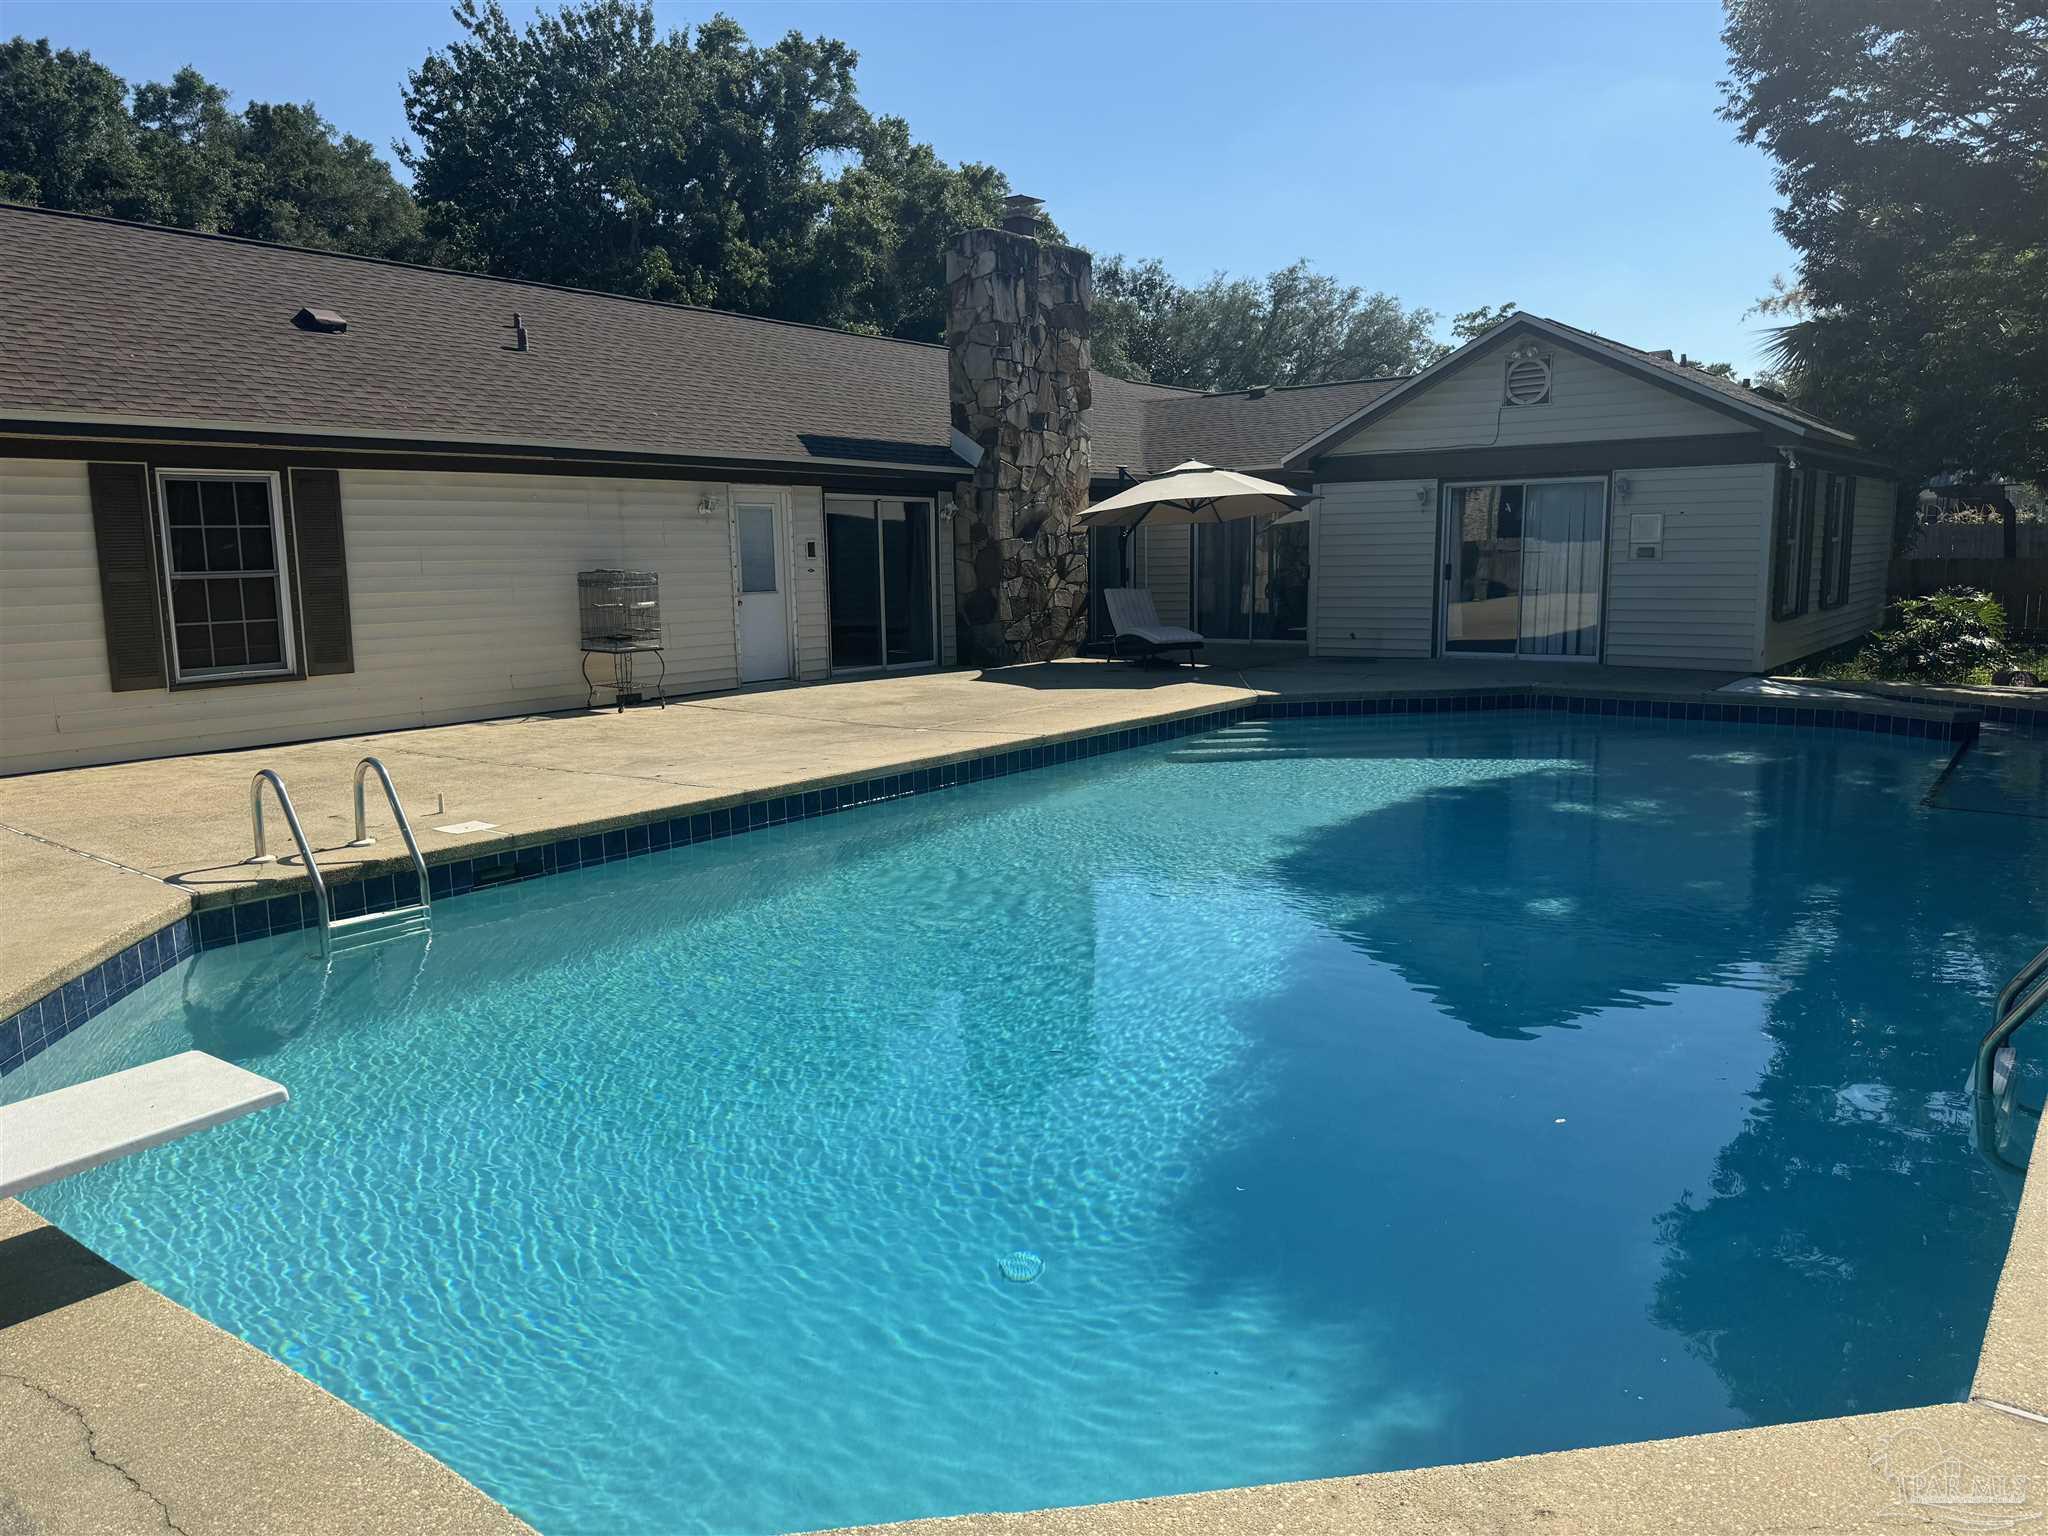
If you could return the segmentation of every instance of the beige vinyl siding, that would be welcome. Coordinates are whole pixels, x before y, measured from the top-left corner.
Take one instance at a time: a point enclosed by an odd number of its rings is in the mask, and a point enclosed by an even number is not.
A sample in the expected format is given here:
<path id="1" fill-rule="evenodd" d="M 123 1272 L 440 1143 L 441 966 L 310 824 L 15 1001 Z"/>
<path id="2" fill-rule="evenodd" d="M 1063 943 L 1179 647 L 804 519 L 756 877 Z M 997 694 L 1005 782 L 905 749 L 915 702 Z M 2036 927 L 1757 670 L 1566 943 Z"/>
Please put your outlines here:
<path id="1" fill-rule="evenodd" d="M 1554 344 L 1544 344 L 1554 370 L 1549 402 L 1531 406 L 1503 405 L 1505 347 L 1492 350 L 1391 408 L 1388 413 L 1325 451 L 1338 454 L 1479 448 L 1644 437 L 1725 434 L 1745 430 L 1740 420 L 1714 408 L 1685 399 L 1634 374 Z"/>
<path id="2" fill-rule="evenodd" d="M 791 487 L 788 492 L 793 570 L 792 596 L 796 605 L 795 628 L 795 676 L 804 680 L 824 678 L 830 673 L 829 615 L 824 548 L 823 495 L 818 487 Z"/>
<path id="3" fill-rule="evenodd" d="M 1192 541 L 1190 528 L 1186 524 L 1168 525 L 1140 529 L 1143 582 L 1153 597 L 1155 608 L 1163 624 L 1184 627 L 1191 625 L 1191 573 Z"/>
<path id="4" fill-rule="evenodd" d="M 1313 527 L 1311 651 L 1314 655 L 1348 657 L 1420 657 L 1430 655 L 1434 635 L 1438 553 L 1438 482 L 1430 481 L 1355 482 L 1318 485 Z"/>
<path id="5" fill-rule="evenodd" d="M 1614 496 L 1603 659 L 1610 664 L 1673 667 L 1722 667 L 1747 671 L 1759 666 L 1758 627 L 1765 600 L 1765 540 L 1774 481 L 1772 464 L 1753 464 L 1633 470 L 1615 478 L 1630 482 L 1629 497 Z M 1633 559 L 1630 520 L 1633 514 L 1663 515 L 1663 541 L 1660 559 Z"/>
<path id="6" fill-rule="evenodd" d="M 1849 589 L 1844 603 L 1829 609 L 1820 608 L 1822 521 L 1817 509 L 1811 531 L 1814 542 L 1809 579 L 1807 612 L 1791 620 L 1766 620 L 1763 665 L 1768 669 L 1846 643 L 1878 625 L 1883 617 L 1894 512 L 1895 486 L 1887 480 L 1858 476 L 1856 494 L 1856 516 L 1851 553 Z M 1764 615 L 1768 616 L 1768 571 L 1759 582 Z"/>
<path id="7" fill-rule="evenodd" d="M 652 568 L 661 574 L 670 694 L 733 686 L 736 673 L 729 518 L 696 510 L 707 491 L 727 506 L 727 486 L 680 482 L 577 477 L 347 471 L 341 484 L 357 670 L 350 674 L 201 689 L 113 693 L 109 688 L 96 555 L 84 463 L 0 460 L 0 771 L 11 772 L 500 716 L 583 704 L 574 572 L 600 564 Z"/>

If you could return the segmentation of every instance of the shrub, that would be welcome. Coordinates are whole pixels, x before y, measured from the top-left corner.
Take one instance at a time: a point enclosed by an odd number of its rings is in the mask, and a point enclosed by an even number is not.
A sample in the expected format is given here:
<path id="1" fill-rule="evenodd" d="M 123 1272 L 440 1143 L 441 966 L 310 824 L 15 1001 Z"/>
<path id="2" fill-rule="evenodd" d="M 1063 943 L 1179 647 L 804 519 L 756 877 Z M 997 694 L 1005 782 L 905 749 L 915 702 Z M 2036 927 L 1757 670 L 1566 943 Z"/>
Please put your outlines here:
<path id="1" fill-rule="evenodd" d="M 1974 589 L 1952 588 L 1932 595 L 1901 599 L 1893 605 L 1886 626 L 1870 637 L 1861 658 L 1872 675 L 1938 683 L 1964 682 L 1981 669 L 2000 667 L 2006 659 L 2004 610 L 1995 598 Z"/>

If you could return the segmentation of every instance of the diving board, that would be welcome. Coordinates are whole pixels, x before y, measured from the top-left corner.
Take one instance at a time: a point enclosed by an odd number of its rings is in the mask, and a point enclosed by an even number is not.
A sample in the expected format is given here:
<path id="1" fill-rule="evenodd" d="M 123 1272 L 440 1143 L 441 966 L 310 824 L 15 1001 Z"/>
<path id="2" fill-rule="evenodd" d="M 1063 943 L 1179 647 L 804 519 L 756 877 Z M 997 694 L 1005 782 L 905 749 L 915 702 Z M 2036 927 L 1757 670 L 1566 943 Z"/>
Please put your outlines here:
<path id="1" fill-rule="evenodd" d="M 287 1100 L 285 1087 L 196 1049 L 0 1107 L 0 1198 L 9 1197 L 99 1165 L 213 1127 Z"/>

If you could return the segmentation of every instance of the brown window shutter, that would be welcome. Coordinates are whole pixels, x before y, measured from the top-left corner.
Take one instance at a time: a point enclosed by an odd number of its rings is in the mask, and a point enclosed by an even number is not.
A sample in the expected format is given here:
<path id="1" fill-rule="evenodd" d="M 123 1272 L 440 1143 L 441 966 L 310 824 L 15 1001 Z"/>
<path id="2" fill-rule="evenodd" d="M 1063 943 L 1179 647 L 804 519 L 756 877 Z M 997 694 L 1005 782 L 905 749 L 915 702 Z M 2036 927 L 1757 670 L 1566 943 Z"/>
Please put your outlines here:
<path id="1" fill-rule="evenodd" d="M 87 466 L 102 597 L 103 617 L 111 687 L 115 692 L 166 688 L 167 675 L 146 466 L 139 464 L 94 462 Z"/>
<path id="2" fill-rule="evenodd" d="M 339 471 L 318 469 L 292 469 L 291 494 L 300 594 L 300 642 L 306 676 L 354 672 L 352 633 Z"/>

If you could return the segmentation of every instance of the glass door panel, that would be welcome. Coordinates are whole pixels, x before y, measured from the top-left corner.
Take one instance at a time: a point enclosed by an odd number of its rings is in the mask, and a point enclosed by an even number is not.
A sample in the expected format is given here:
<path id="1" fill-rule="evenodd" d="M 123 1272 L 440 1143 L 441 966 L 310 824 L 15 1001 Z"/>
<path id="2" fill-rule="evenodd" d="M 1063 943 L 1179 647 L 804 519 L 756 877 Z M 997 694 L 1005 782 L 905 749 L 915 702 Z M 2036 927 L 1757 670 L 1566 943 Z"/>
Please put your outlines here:
<path id="1" fill-rule="evenodd" d="M 1598 657 L 1604 563 L 1604 486 L 1597 482 L 1532 483 L 1524 488 L 1525 500 L 1519 650 L 1527 656 L 1592 659 Z"/>
<path id="2" fill-rule="evenodd" d="M 873 667 L 883 664 L 882 605 L 879 579 L 880 539 L 874 501 L 827 499 L 825 506 L 831 663 L 835 669 Z"/>
<path id="3" fill-rule="evenodd" d="M 926 500 L 827 498 L 825 506 L 832 666 L 836 670 L 927 665 L 937 661 L 935 532 L 933 503 Z"/>
<path id="4" fill-rule="evenodd" d="M 1249 518 L 1219 523 L 1197 523 L 1192 528 L 1195 579 L 1194 628 L 1209 639 L 1249 639 Z"/>
<path id="5" fill-rule="evenodd" d="M 1451 654 L 1513 654 L 1517 648 L 1521 586 L 1523 485 L 1455 487 L 1446 493 L 1447 547 L 1450 570 L 1445 609 L 1444 649 Z"/>
<path id="6" fill-rule="evenodd" d="M 1303 522 L 1277 526 L 1261 518 L 1255 525 L 1255 581 L 1260 600 L 1253 613 L 1252 628 L 1254 639 L 1306 642 L 1310 567 L 1310 524 Z"/>
<path id="7" fill-rule="evenodd" d="M 878 503 L 886 665 L 928 664 L 936 659 L 934 613 L 934 583 L 932 509 L 930 502 L 886 500 Z"/>

